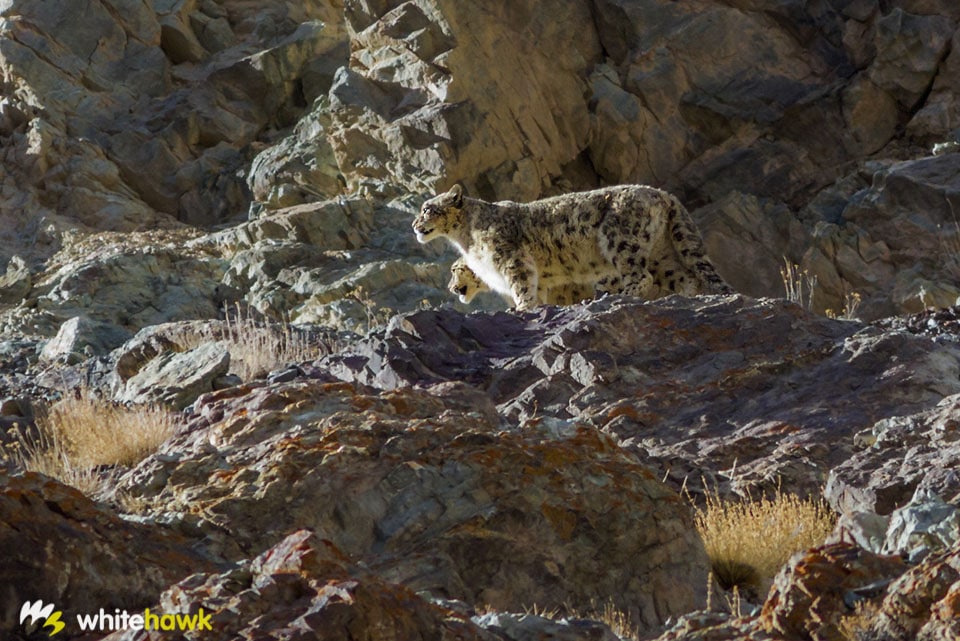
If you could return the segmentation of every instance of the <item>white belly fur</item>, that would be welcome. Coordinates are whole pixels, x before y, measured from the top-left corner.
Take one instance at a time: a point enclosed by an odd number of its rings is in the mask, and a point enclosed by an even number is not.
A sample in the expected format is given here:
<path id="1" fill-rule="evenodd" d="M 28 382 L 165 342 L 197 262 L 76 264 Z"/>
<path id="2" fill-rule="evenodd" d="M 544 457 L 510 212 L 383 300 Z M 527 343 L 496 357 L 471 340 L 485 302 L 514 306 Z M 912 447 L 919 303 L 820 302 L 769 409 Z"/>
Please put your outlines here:
<path id="1" fill-rule="evenodd" d="M 495 268 L 491 260 L 479 260 L 475 257 L 470 255 L 463 256 L 471 270 L 492 290 L 499 293 L 511 296 L 511 292 L 506 280 L 503 277 Z"/>

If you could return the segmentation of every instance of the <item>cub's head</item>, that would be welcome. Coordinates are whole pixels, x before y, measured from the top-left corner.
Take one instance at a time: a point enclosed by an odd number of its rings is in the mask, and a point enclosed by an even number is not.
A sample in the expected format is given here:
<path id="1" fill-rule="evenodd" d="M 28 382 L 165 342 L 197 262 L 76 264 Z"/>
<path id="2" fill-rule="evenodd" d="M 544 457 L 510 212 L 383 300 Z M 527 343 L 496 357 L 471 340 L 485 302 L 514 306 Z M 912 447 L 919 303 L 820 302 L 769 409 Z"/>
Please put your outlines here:
<path id="1" fill-rule="evenodd" d="M 448 235 L 460 225 L 462 219 L 461 212 L 464 202 L 463 191 L 461 185 L 454 185 L 448 192 L 436 196 L 424 202 L 418 215 L 413 222 L 413 228 L 420 243 L 426 243 L 436 238 Z"/>
<path id="2" fill-rule="evenodd" d="M 465 304 L 469 304 L 478 292 L 487 290 L 488 288 L 470 268 L 466 263 L 464 259 L 460 258 L 455 261 L 451 267 L 451 278 L 448 285 L 448 289 L 453 293 L 458 296 L 461 302 Z"/>

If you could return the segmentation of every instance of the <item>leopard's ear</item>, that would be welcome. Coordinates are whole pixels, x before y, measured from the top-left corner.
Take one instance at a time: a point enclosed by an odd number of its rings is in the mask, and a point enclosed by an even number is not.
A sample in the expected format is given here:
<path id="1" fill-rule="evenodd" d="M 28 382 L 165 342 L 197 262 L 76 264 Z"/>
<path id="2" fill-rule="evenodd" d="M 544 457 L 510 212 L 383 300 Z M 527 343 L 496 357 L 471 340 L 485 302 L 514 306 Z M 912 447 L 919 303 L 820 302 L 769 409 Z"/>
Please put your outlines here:
<path id="1" fill-rule="evenodd" d="M 453 185 L 448 192 L 448 194 L 451 198 L 452 205 L 457 208 L 462 208 L 463 202 L 464 193 L 462 185 L 458 184 Z"/>

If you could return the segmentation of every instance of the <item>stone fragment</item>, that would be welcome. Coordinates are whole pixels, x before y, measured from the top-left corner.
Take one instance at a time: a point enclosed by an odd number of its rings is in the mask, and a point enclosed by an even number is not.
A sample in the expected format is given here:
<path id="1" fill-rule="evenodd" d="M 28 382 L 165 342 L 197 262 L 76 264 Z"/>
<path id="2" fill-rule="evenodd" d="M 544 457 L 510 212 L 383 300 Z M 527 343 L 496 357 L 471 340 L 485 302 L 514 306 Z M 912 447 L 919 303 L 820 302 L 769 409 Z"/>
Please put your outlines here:
<path id="1" fill-rule="evenodd" d="M 869 71 L 870 78 L 879 87 L 888 91 L 908 110 L 913 110 L 923 94 L 930 89 L 939 64 L 947 49 L 956 24 L 946 16 L 932 15 L 921 16 L 912 14 L 897 6 L 877 21 L 875 41 L 877 56 Z"/>
<path id="2" fill-rule="evenodd" d="M 132 493 L 159 516 L 188 499 L 210 544 L 226 555 L 240 549 L 264 551 L 294 529 L 309 528 L 387 580 L 426 594 L 504 610 L 531 606 L 589 612 L 593 603 L 609 601 L 647 631 L 705 600 L 707 562 L 688 505 L 595 429 L 575 426 L 564 435 L 502 428 L 487 395 L 461 384 L 381 393 L 355 385 L 298 379 L 288 383 L 243 385 L 203 396 L 192 409 L 197 420 L 172 457 L 162 450 L 126 474 L 117 491 Z M 220 527 L 228 522 L 231 534 L 225 539 Z M 298 479 L 292 486 L 287 479 L 292 470 Z"/>
<path id="3" fill-rule="evenodd" d="M 52 361 L 63 358 L 72 364 L 93 356 L 103 356 L 126 341 L 132 336 L 128 330 L 109 323 L 99 322 L 84 316 L 76 316 L 62 324 L 56 336 L 45 344 L 41 353 L 41 359 Z"/>
<path id="4" fill-rule="evenodd" d="M 202 394 L 213 390 L 215 381 L 229 372 L 230 356 L 228 348 L 222 342 L 212 342 L 184 352 L 167 352 L 157 355 L 125 382 L 123 389 L 114 395 L 117 402 L 144 403 L 155 403 L 167 405 L 176 410 L 183 409 Z"/>
<path id="5" fill-rule="evenodd" d="M 463 616 L 428 602 L 405 587 L 389 583 L 352 563 L 333 544 L 304 529 L 291 534 L 257 557 L 228 570 L 195 574 L 165 590 L 151 610 L 166 614 L 195 615 L 202 612 L 210 628 L 196 631 L 207 638 L 308 638 L 320 641 L 352 641 L 359 635 L 369 641 L 393 641 L 399 638 L 453 638 L 464 641 L 496 641 Z M 170 631 L 130 631 L 107 634 L 105 641 L 159 640 L 170 637 Z"/>
<path id="6" fill-rule="evenodd" d="M 876 584 L 886 584 L 903 573 L 906 567 L 900 557 L 878 556 L 848 544 L 841 543 L 798 553 L 778 575 L 760 614 L 759 621 L 763 628 L 780 634 L 787 638 L 809 639 L 813 641 L 843 641 L 840 626 L 842 617 L 850 612 L 852 605 L 848 593 Z"/>
<path id="7" fill-rule="evenodd" d="M 18 256 L 12 256 L 7 264 L 6 271 L 0 278 L 0 303 L 17 304 L 29 293 L 32 287 L 32 275 L 24 260 Z"/>

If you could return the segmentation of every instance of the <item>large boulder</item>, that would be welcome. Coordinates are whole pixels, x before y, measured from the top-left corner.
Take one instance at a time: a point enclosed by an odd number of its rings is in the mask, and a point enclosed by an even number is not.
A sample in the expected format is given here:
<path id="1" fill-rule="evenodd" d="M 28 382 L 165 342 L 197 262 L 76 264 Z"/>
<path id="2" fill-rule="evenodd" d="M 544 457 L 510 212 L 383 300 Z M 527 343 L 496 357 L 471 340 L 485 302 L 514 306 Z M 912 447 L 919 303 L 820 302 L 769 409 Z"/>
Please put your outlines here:
<path id="1" fill-rule="evenodd" d="M 463 385 L 442 385 L 427 389 L 382 393 L 356 385 L 299 379 L 290 383 L 236 387 L 202 397 L 193 407 L 194 421 L 183 436 L 170 442 L 123 477 L 115 491 L 135 497 L 150 515 L 181 523 L 185 531 L 202 532 L 213 547 L 233 559 L 262 552 L 296 529 L 308 528 L 389 580 L 432 595 L 503 610 L 537 606 L 587 611 L 608 600 L 646 631 L 704 602 L 708 562 L 687 504 L 608 438 L 590 427 L 551 422 L 522 429 L 503 427 L 488 396 Z"/>

